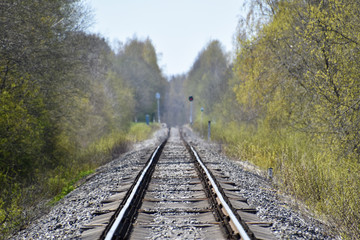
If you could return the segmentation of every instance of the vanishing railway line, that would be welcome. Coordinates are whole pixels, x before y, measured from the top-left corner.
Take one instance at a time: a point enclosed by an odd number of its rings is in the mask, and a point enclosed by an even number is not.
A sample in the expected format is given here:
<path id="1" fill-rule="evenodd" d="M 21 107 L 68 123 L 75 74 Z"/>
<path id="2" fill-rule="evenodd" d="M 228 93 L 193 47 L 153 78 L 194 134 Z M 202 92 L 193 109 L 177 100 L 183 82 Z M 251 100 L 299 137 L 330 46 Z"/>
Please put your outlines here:
<path id="1" fill-rule="evenodd" d="M 169 137 L 148 156 L 143 159 L 143 163 L 139 165 L 139 171 L 134 170 L 134 175 L 123 179 L 123 185 L 114 191 L 114 195 L 104 202 L 104 206 L 90 224 L 85 227 L 82 235 L 82 239 L 214 239 L 275 239 L 268 227 L 272 224 L 260 221 L 256 215 L 256 209 L 250 208 L 246 202 L 239 194 L 239 189 L 224 176 L 219 173 L 216 162 L 203 162 L 194 147 L 182 139 L 180 132 L 172 128 Z"/>

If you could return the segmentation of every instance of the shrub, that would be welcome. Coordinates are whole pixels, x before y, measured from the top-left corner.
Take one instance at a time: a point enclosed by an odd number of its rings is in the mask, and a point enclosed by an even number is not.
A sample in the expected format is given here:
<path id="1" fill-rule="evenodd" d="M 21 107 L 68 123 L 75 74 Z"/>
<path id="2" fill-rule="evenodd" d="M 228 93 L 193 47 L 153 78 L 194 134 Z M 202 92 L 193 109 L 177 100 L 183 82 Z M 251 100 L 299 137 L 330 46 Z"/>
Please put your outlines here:
<path id="1" fill-rule="evenodd" d="M 220 122 L 212 125 L 212 139 L 224 143 L 225 152 L 229 155 L 253 163 L 264 170 L 270 167 L 274 169 L 275 182 L 282 191 L 292 194 L 295 198 L 304 202 L 320 216 L 325 216 L 326 220 L 335 225 L 338 232 L 345 238 L 360 237 L 360 201 L 359 197 L 360 189 L 360 167 L 355 158 L 344 157 L 336 144 L 331 146 L 322 144 L 322 141 L 306 133 L 295 131 L 290 128 L 271 129 L 261 122 L 256 126 L 232 122 L 225 125 Z"/>

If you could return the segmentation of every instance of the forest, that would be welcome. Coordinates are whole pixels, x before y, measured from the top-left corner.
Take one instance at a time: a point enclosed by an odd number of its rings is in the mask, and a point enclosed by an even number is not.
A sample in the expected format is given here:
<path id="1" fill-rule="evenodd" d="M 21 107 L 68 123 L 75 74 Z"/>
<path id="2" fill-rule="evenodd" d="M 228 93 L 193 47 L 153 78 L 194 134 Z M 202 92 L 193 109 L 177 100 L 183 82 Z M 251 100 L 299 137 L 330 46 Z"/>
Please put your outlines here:
<path id="1" fill-rule="evenodd" d="M 170 126 L 180 126 L 189 122 L 189 96 L 194 96 L 194 129 L 203 135 L 209 120 L 212 124 L 212 140 L 222 145 L 225 153 L 232 158 L 248 161 L 265 171 L 270 167 L 274 169 L 273 183 L 278 187 L 280 193 L 291 194 L 298 203 L 305 203 L 315 215 L 332 225 L 335 233 L 346 239 L 360 239 L 360 233 L 360 70 L 360 2 L 349 0 L 250 0 L 246 2 L 247 17 L 239 21 L 236 31 L 236 52 L 227 53 L 219 41 L 213 39 L 200 51 L 191 68 L 186 74 L 166 77 L 159 66 L 157 52 L 150 39 L 133 38 L 118 46 L 116 52 L 102 36 L 86 33 L 88 13 L 80 1 L 53 0 L 17 1 L 4 0 L 0 4 L 1 9 L 0 42 L 0 211 L 0 234 L 8 234 L 19 229 L 33 217 L 39 203 L 46 199 L 55 201 L 73 189 L 74 182 L 127 149 L 130 143 L 144 138 L 156 127 L 134 122 L 144 122 L 146 113 L 156 118 L 155 92 L 159 92 L 164 99 L 161 103 L 162 114 L 161 119 Z"/>
<path id="2" fill-rule="evenodd" d="M 134 38 L 118 47 L 116 53 L 101 36 L 86 33 L 88 13 L 82 1 L 46 0 L 23 0 L 19 1 L 5 0 L 0 3 L 1 12 L 0 51 L 0 228 L 0 235 L 4 236 L 21 227 L 35 216 L 39 204 L 45 199 L 57 200 L 72 190 L 74 182 L 127 149 L 130 143 L 147 137 L 151 129 L 144 124 L 132 124 L 136 120 L 144 120 L 146 114 L 154 114 L 156 110 L 155 92 L 164 94 L 167 83 L 157 63 L 157 55 L 150 39 L 139 40 Z"/>
<path id="3" fill-rule="evenodd" d="M 304 203 L 319 217 L 333 226 L 334 232 L 345 239 L 360 239 L 360 233 L 360 135 L 360 2 L 343 0 L 272 0 L 268 1 L 255 0 L 247 2 L 248 16 L 239 22 L 236 38 L 236 50 L 233 57 L 229 57 L 218 41 L 210 41 L 199 54 L 190 70 L 186 76 L 169 83 L 174 86 L 182 84 L 185 95 L 179 109 L 183 106 L 189 111 L 189 105 L 186 96 L 194 96 L 194 109 L 197 115 L 193 127 L 206 136 L 208 120 L 212 125 L 212 140 L 222 144 L 226 154 L 234 158 L 251 162 L 265 171 L 269 168 L 274 169 L 274 181 L 280 192 L 290 194 L 300 203 Z"/>

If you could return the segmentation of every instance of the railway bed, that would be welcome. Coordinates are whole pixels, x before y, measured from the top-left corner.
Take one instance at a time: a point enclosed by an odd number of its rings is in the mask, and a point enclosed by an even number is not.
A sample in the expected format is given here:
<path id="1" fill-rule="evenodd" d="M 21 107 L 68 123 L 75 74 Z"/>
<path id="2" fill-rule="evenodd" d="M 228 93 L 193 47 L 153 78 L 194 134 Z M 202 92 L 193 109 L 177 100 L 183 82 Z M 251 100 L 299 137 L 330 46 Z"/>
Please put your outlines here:
<path id="1" fill-rule="evenodd" d="M 249 207 L 246 201 L 240 194 L 240 189 L 219 171 L 217 162 L 202 162 L 201 158 L 194 148 L 183 140 L 179 131 L 171 128 L 170 137 L 150 155 L 144 156 L 138 167 L 143 169 L 138 171 L 134 169 L 133 173 L 126 178 L 122 179 L 121 187 L 113 190 L 114 194 L 108 199 L 104 201 L 102 209 L 96 213 L 97 215 L 90 223 L 83 227 L 82 239 L 162 239 L 166 238 L 175 239 L 276 239 L 269 228 L 271 223 L 261 221 L 256 215 L 256 209 Z"/>

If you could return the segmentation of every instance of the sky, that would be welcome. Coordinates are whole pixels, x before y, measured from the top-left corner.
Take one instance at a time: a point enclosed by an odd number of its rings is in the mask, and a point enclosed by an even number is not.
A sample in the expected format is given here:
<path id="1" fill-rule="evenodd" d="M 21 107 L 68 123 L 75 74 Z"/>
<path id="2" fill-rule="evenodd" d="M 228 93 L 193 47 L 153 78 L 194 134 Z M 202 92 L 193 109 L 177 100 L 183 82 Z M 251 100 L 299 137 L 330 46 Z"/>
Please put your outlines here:
<path id="1" fill-rule="evenodd" d="M 243 0 L 86 0 L 93 12 L 94 18 L 94 24 L 90 27 L 89 32 L 98 33 L 104 37 L 114 46 L 116 41 L 124 42 L 136 36 L 139 40 L 144 40 L 148 37 L 152 42 L 158 55 L 159 65 L 165 75 L 169 76 L 188 72 L 193 64 L 200 51 L 205 48 L 208 43 L 213 40 L 219 40 L 227 53 L 233 51 L 233 41 L 239 19 L 243 14 Z"/>

